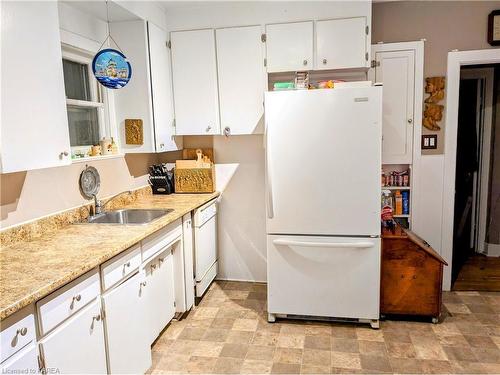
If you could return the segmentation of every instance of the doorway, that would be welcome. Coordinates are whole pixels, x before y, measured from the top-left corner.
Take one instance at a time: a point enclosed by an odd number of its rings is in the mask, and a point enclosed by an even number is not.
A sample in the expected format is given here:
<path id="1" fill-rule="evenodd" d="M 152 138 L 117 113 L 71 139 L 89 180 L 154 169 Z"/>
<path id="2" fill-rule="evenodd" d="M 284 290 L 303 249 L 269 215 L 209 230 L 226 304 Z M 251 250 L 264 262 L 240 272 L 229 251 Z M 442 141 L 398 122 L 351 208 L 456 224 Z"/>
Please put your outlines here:
<path id="1" fill-rule="evenodd" d="M 495 95 L 499 76 L 498 66 L 492 65 L 462 67 L 460 73 L 456 159 L 452 271 L 452 282 L 454 290 L 500 290 L 500 257 L 492 256 L 488 250 L 488 235 L 491 219 L 492 166 L 495 160 L 494 122 L 497 99 Z"/>

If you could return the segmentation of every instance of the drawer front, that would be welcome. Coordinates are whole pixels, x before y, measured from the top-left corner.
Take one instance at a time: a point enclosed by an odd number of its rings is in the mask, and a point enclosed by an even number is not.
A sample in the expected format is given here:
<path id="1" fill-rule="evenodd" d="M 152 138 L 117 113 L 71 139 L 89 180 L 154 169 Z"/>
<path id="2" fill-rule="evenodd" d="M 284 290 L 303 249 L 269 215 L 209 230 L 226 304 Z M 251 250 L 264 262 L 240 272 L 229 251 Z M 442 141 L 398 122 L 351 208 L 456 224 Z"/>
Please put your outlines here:
<path id="1" fill-rule="evenodd" d="M 7 318 L 1 323 L 2 329 L 0 333 L 0 341 L 1 345 L 0 356 L 0 362 L 2 362 L 9 358 L 31 342 L 35 341 L 36 336 L 35 331 L 34 308 L 31 306 Z"/>
<path id="2" fill-rule="evenodd" d="M 96 269 L 84 275 L 41 300 L 37 304 L 37 308 L 39 315 L 40 333 L 44 335 L 66 319 L 78 311 L 83 307 L 100 295 L 100 283 L 98 270 Z"/>
<path id="3" fill-rule="evenodd" d="M 137 270 L 141 263 L 141 249 L 139 243 L 123 253 L 111 259 L 102 265 L 101 266 L 101 273 L 103 290 L 105 291 Z"/>
<path id="4" fill-rule="evenodd" d="M 0 365 L 0 374 L 39 374 L 38 355 L 37 346 L 33 343 L 14 355 L 6 361 Z"/>
<path id="5" fill-rule="evenodd" d="M 169 245 L 182 235 L 182 224 L 180 219 L 179 219 L 160 230 L 151 235 L 142 241 L 142 262 L 146 261 L 155 255 L 160 251 Z"/>

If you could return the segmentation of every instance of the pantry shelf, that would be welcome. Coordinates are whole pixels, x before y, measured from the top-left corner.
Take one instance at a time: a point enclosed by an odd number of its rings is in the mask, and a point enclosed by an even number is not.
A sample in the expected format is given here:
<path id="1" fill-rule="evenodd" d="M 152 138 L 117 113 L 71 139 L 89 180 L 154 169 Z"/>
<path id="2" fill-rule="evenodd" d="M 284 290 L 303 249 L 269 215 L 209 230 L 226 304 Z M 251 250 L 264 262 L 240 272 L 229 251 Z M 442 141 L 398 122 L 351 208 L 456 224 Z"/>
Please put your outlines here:
<path id="1" fill-rule="evenodd" d="M 382 186 L 382 190 L 410 190 L 411 188 L 412 187 L 406 186 Z"/>
<path id="2" fill-rule="evenodd" d="M 394 218 L 408 218 L 411 216 L 408 214 L 404 214 L 400 215 L 393 215 Z"/>

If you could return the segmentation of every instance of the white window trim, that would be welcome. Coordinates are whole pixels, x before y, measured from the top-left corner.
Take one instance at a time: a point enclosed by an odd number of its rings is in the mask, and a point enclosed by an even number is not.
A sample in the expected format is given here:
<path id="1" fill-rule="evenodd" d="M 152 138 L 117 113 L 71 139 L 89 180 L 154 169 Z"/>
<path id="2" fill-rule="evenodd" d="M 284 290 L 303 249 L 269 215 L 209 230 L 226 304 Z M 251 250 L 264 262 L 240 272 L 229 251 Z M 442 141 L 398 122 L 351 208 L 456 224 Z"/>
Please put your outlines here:
<path id="1" fill-rule="evenodd" d="M 95 79 L 92 70 L 92 60 L 95 53 L 73 46 L 62 43 L 62 58 L 68 60 L 88 65 L 88 71 L 91 95 L 92 101 L 86 101 L 71 99 L 66 99 L 67 106 L 74 106 L 99 108 L 98 115 L 99 128 L 101 137 L 112 137 L 119 148 L 120 152 L 115 156 L 119 156 L 123 155 L 120 148 L 118 136 L 118 130 L 114 120 L 114 100 L 113 93 L 101 86 Z M 93 160 L 101 158 L 111 158 L 107 155 L 101 156 L 73 159 L 71 161 L 75 163 L 84 160 Z M 71 147 L 74 149 L 85 147 L 84 145 Z"/>

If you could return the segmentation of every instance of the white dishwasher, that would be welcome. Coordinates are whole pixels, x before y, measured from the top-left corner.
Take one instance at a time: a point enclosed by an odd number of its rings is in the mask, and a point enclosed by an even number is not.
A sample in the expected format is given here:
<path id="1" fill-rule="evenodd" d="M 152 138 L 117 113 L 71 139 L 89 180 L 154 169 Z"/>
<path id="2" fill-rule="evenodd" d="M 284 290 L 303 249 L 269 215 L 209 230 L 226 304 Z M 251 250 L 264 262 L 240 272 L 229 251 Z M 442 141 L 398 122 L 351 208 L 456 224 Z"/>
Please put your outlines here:
<path id="1" fill-rule="evenodd" d="M 216 199 L 211 201 L 195 210 L 194 215 L 194 269 L 196 296 L 201 297 L 215 278 L 217 273 L 217 210 Z"/>

